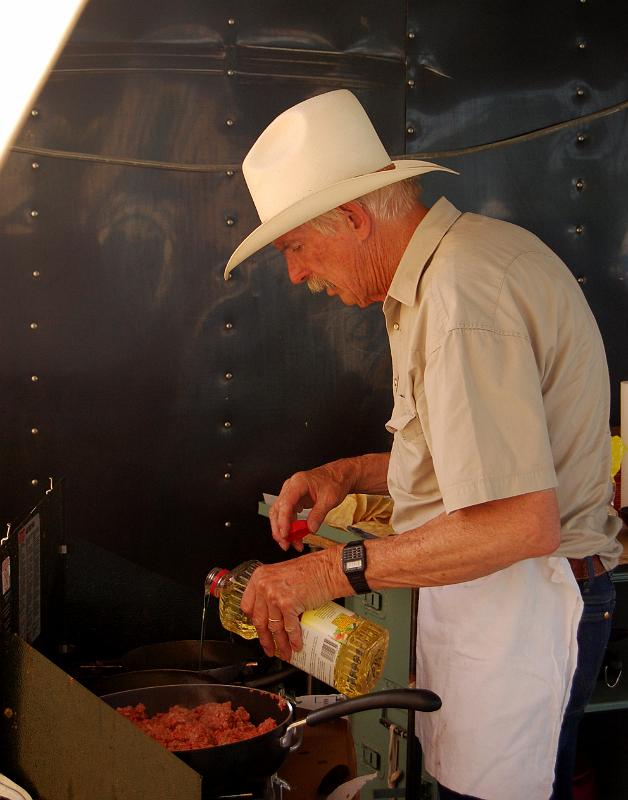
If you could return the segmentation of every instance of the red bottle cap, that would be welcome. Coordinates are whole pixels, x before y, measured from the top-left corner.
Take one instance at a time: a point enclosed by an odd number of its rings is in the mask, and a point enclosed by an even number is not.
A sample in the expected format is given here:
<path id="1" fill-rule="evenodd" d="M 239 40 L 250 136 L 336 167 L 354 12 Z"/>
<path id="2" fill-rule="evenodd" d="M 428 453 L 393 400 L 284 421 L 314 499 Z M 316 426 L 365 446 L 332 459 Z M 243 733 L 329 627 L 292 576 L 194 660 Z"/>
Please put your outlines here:
<path id="1" fill-rule="evenodd" d="M 209 593 L 214 597 L 216 596 L 215 591 L 220 579 L 230 572 L 226 569 L 221 569 L 217 571 L 209 587 Z"/>
<path id="2" fill-rule="evenodd" d="M 287 540 L 290 542 L 295 542 L 300 540 L 310 533 L 306 520 L 294 520 L 291 525 Z"/>

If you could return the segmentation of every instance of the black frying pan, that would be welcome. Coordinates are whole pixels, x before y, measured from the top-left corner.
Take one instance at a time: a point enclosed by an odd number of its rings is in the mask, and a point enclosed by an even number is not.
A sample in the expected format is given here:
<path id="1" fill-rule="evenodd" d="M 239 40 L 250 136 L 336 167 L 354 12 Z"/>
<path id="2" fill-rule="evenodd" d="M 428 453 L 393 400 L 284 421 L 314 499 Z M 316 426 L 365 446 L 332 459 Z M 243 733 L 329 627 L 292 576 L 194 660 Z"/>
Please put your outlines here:
<path id="1" fill-rule="evenodd" d="M 281 661 L 266 657 L 257 643 L 207 640 L 203 646 L 203 656 L 199 670 L 199 652 L 200 642 L 196 640 L 181 640 L 148 645 L 136 648 L 115 660 L 82 665 L 80 675 L 86 685 L 97 694 L 103 694 L 150 686 L 205 682 L 212 683 L 242 683 L 253 686 L 268 686 L 279 682 L 295 672 L 293 667 L 281 669 Z"/>
<path id="2" fill-rule="evenodd" d="M 270 717 L 276 721 L 277 728 L 242 742 L 195 750 L 175 751 L 176 755 L 193 768 L 207 780 L 214 793 L 236 790 L 242 785 L 242 767 L 246 764 L 246 777 L 250 782 L 261 781 L 275 773 L 291 750 L 297 749 L 302 740 L 302 726 L 306 724 L 311 726 L 352 713 L 379 708 L 402 708 L 425 712 L 435 711 L 441 707 L 441 699 L 429 690 L 407 689 L 382 691 L 329 705 L 308 714 L 304 719 L 294 722 L 294 710 L 292 704 L 275 694 L 248 687 L 206 684 L 153 687 L 109 694 L 101 698 L 114 708 L 143 703 L 149 716 L 165 711 L 175 704 L 191 708 L 203 703 L 231 701 L 234 707 L 242 706 L 249 712 L 252 722 L 258 724 Z"/>

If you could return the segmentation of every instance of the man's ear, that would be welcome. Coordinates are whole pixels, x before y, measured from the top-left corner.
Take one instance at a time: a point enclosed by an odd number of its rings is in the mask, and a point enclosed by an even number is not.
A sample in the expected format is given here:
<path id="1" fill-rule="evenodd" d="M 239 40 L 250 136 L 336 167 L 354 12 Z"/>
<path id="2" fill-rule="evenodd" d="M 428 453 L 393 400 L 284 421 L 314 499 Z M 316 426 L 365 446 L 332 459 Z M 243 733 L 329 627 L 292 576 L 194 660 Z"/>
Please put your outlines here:
<path id="1" fill-rule="evenodd" d="M 362 205 L 353 200 L 338 207 L 338 210 L 343 214 L 351 232 L 361 241 L 367 239 L 371 232 L 372 228 L 372 219 L 369 213 L 364 209 Z"/>

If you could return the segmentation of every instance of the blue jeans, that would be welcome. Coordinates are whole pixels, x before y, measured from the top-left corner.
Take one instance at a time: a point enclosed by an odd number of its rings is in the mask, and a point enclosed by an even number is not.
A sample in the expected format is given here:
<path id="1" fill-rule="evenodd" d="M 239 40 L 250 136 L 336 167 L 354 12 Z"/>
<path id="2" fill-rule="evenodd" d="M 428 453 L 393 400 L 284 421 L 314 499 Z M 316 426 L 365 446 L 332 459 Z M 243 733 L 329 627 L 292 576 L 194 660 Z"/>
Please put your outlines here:
<path id="1" fill-rule="evenodd" d="M 578 661 L 573 680 L 571 692 L 560 732 L 553 790 L 551 800 L 572 800 L 572 785 L 576 754 L 578 726 L 593 692 L 602 663 L 611 630 L 611 619 L 615 604 L 615 589 L 608 572 L 579 583 L 584 605 L 583 614 L 578 627 Z M 459 794 L 439 785 L 439 800 L 481 800 L 467 795 Z"/>

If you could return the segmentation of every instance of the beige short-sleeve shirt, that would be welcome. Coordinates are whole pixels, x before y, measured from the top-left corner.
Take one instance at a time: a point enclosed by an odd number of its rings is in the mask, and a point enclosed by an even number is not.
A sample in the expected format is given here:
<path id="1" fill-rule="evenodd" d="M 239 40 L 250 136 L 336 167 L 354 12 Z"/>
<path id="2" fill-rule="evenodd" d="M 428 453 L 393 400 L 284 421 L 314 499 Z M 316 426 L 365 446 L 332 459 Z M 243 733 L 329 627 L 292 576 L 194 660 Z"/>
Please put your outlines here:
<path id="1" fill-rule="evenodd" d="M 609 383 L 605 353 L 598 327 L 578 284 L 564 263 L 533 234 L 512 224 L 474 214 L 462 214 L 442 197 L 419 224 L 394 275 L 384 306 L 392 356 L 394 408 L 386 428 L 394 434 L 388 477 L 389 490 L 394 501 L 393 526 L 398 533 L 420 526 L 438 514 L 493 500 L 555 487 L 560 507 L 562 535 L 558 554 L 577 558 L 598 553 L 608 569 L 615 566 L 622 548 L 615 539 L 622 523 L 607 513 L 613 489 L 610 477 Z"/>

